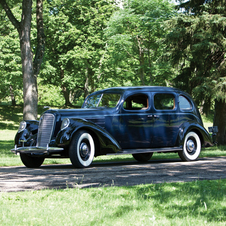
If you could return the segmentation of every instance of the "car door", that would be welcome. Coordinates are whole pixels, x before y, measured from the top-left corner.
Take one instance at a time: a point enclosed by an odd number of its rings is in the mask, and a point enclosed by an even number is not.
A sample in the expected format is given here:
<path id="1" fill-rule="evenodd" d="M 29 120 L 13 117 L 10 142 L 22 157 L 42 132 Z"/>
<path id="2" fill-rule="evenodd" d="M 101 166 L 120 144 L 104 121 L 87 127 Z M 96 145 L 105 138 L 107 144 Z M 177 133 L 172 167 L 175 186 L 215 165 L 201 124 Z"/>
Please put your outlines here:
<path id="1" fill-rule="evenodd" d="M 171 147 L 175 145 L 177 139 L 179 126 L 178 108 L 177 105 L 177 95 L 173 93 L 156 92 L 153 96 L 153 101 L 154 107 L 152 113 L 153 120 L 152 137 L 151 147 Z"/>
<path id="2" fill-rule="evenodd" d="M 115 133 L 116 138 L 119 142 L 122 148 L 125 149 L 146 148 L 150 147 L 151 143 L 151 129 L 153 121 L 150 115 L 151 104 L 150 101 L 150 97 L 148 93 L 135 93 L 137 94 L 132 94 L 126 97 L 121 107 L 120 113 L 118 118 L 119 122 L 118 124 L 117 133 Z"/>

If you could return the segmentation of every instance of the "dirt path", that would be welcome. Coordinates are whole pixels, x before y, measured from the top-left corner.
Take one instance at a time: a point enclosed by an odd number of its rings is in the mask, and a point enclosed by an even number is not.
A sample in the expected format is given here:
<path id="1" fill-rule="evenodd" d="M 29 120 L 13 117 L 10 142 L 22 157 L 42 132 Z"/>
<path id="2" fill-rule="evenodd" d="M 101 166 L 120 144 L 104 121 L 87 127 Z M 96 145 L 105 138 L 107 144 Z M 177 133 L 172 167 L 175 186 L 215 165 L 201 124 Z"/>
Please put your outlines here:
<path id="1" fill-rule="evenodd" d="M 142 164 L 135 162 L 113 163 L 94 163 L 90 168 L 82 169 L 76 169 L 69 165 L 53 165 L 43 166 L 37 169 L 31 169 L 24 167 L 0 167 L 0 191 L 3 192 L 18 191 L 60 188 L 73 188 L 77 187 L 84 188 L 88 187 L 107 186 L 115 185 L 113 186 L 133 185 L 151 183 L 178 182 L 200 180 L 213 180 L 226 178 L 226 157 L 220 157 L 216 158 L 203 158 L 193 162 L 182 162 L 179 160 L 171 160 L 151 161 L 146 164 Z"/>

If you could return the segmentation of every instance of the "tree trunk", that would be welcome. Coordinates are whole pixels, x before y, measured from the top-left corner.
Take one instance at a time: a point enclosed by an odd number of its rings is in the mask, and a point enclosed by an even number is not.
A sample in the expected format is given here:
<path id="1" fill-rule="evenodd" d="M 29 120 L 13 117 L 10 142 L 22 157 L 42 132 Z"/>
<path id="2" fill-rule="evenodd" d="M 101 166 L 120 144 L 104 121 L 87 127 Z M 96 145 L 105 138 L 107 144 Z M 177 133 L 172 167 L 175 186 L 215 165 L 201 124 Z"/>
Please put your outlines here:
<path id="1" fill-rule="evenodd" d="M 70 94 L 65 86 L 62 85 L 61 88 L 62 86 L 62 90 L 65 101 L 65 106 L 72 106 L 71 102 L 70 101 Z"/>
<path id="2" fill-rule="evenodd" d="M 10 89 L 10 93 L 12 104 L 12 106 L 16 106 L 16 102 L 15 97 L 13 90 L 13 86 L 11 84 L 9 88 Z"/>
<path id="3" fill-rule="evenodd" d="M 37 0 L 36 12 L 37 26 L 37 43 L 35 59 L 33 65 L 33 56 L 30 39 L 31 26 L 32 10 L 32 0 L 22 0 L 22 9 L 21 20 L 20 22 L 16 19 L 5 0 L 0 0 L 0 3 L 5 11 L 9 19 L 14 26 L 17 30 L 19 34 L 22 64 L 23 82 L 23 95 L 24 103 L 23 116 L 24 120 L 33 120 L 37 119 L 38 101 L 37 74 L 38 75 L 42 61 L 44 53 L 44 48 L 45 40 L 43 24 L 43 7 L 42 0 Z"/>
<path id="4" fill-rule="evenodd" d="M 43 4 L 42 0 L 36 0 L 36 15 L 37 33 L 37 45 L 34 62 L 33 65 L 34 71 L 34 75 L 37 77 L 39 73 L 42 62 L 44 56 L 45 44 L 44 23 L 43 25 Z"/>
<path id="5" fill-rule="evenodd" d="M 61 82 L 61 87 L 65 101 L 65 106 L 70 106 L 72 105 L 70 101 L 70 93 L 68 91 L 67 87 L 65 86 L 63 81 L 64 77 L 64 70 L 62 69 L 60 69 L 61 73 L 60 76 L 62 81 Z"/>
<path id="6" fill-rule="evenodd" d="M 150 81 L 149 82 L 151 86 L 153 83 L 153 77 L 151 71 L 151 61 L 150 50 L 151 36 L 151 31 L 149 31 L 148 44 L 148 70 Z"/>
<path id="7" fill-rule="evenodd" d="M 221 145 L 225 144 L 225 137 L 226 119 L 226 105 L 225 100 L 215 100 L 215 107 L 214 124 L 212 125 L 217 126 L 218 126 L 218 132 L 216 138 L 217 143 Z"/>
<path id="8" fill-rule="evenodd" d="M 142 48 L 140 39 L 137 35 L 136 39 L 137 38 L 138 47 L 139 55 L 139 60 L 140 66 L 139 70 L 140 74 L 141 85 L 145 85 L 144 66 L 144 55 L 143 48 Z"/>
<path id="9" fill-rule="evenodd" d="M 30 37 L 31 25 L 31 16 L 32 4 L 32 0 L 23 0 L 22 9 L 22 17 L 21 24 L 19 32 L 20 42 L 21 56 L 22 62 L 23 84 L 23 95 L 24 103 L 23 116 L 24 120 L 33 120 L 37 119 L 37 104 L 38 100 L 37 79 L 35 75 L 34 77 L 33 68 L 33 55 L 31 47 Z"/>
<path id="10" fill-rule="evenodd" d="M 84 99 L 88 96 L 89 92 L 89 70 L 87 66 L 86 71 L 86 75 L 84 87 Z"/>
<path id="11" fill-rule="evenodd" d="M 95 71 L 91 69 L 91 66 L 87 66 L 87 70 L 88 84 L 87 95 L 89 94 L 89 90 L 91 94 L 92 93 L 95 91 L 96 87 L 95 88 L 95 83 L 94 79 Z M 88 59 L 87 63 L 88 65 L 92 65 L 92 64 Z"/>

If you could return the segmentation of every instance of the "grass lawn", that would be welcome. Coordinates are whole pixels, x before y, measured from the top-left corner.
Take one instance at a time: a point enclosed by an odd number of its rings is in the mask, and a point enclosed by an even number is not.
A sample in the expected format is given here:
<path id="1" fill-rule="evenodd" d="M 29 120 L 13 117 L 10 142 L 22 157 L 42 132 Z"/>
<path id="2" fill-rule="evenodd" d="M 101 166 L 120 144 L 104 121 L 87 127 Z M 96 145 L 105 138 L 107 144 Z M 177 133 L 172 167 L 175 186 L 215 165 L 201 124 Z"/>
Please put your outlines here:
<path id="1" fill-rule="evenodd" d="M 128 187 L 105 187 L 81 189 L 49 190 L 5 193 L 0 191 L 0 225 L 80 225 L 140 225 L 226 225 L 226 180 L 220 180 L 210 181 L 198 181 L 183 183 L 170 183 L 141 185 Z M 8 109 L 14 113 L 7 112 L 0 105 L 0 166 L 9 166 L 22 165 L 20 158 L 9 151 L 14 145 L 14 138 L 21 116 L 19 109 Z M 210 156 L 226 156 L 225 146 L 207 148 L 201 152 L 201 157 Z M 129 161 L 134 159 L 129 155 L 121 156 L 102 156 L 95 159 L 95 161 Z M 178 154 L 159 154 L 155 153 L 151 159 L 178 158 Z M 61 164 L 70 163 L 69 159 L 45 160 L 45 164 L 56 163 Z"/>
<path id="2" fill-rule="evenodd" d="M 0 193 L 0 225 L 55 225 L 76 225 L 80 226 L 85 225 L 120 225 L 192 225 L 226 225 L 226 180 L 218 180 L 216 181 L 198 181 L 186 183 L 172 183 L 141 185 L 129 187 L 106 187 L 83 189 L 47 190 L 28 192 L 6 193 Z"/>

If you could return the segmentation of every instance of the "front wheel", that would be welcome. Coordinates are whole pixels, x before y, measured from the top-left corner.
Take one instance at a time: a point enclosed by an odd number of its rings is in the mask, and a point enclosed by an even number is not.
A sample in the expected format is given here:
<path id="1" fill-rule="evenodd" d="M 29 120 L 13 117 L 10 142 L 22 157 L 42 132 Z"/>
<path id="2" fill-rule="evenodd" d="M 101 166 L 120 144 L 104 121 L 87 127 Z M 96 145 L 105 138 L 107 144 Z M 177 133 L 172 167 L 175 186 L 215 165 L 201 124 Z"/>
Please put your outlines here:
<path id="1" fill-rule="evenodd" d="M 148 162 L 151 158 L 153 154 L 154 153 L 141 153 L 139 154 L 132 154 L 134 158 L 135 159 L 139 162 Z"/>
<path id="2" fill-rule="evenodd" d="M 21 160 L 26 167 L 31 168 L 37 168 L 41 166 L 45 159 L 46 158 L 40 157 L 33 157 L 26 154 L 20 153 L 20 156 Z"/>
<path id="3" fill-rule="evenodd" d="M 186 161 L 192 161 L 196 160 L 199 156 L 201 151 L 201 144 L 199 136 L 194 132 L 189 132 L 185 137 L 183 146 L 183 150 L 180 152 L 178 152 L 179 156 L 180 156 L 181 160 Z"/>
<path id="4" fill-rule="evenodd" d="M 74 137 L 71 143 L 69 150 L 69 155 L 71 162 L 75 167 L 82 168 L 90 166 L 93 160 L 95 153 L 95 146 L 94 141 L 92 137 L 89 132 L 82 130 L 78 132 L 77 132 Z"/>

